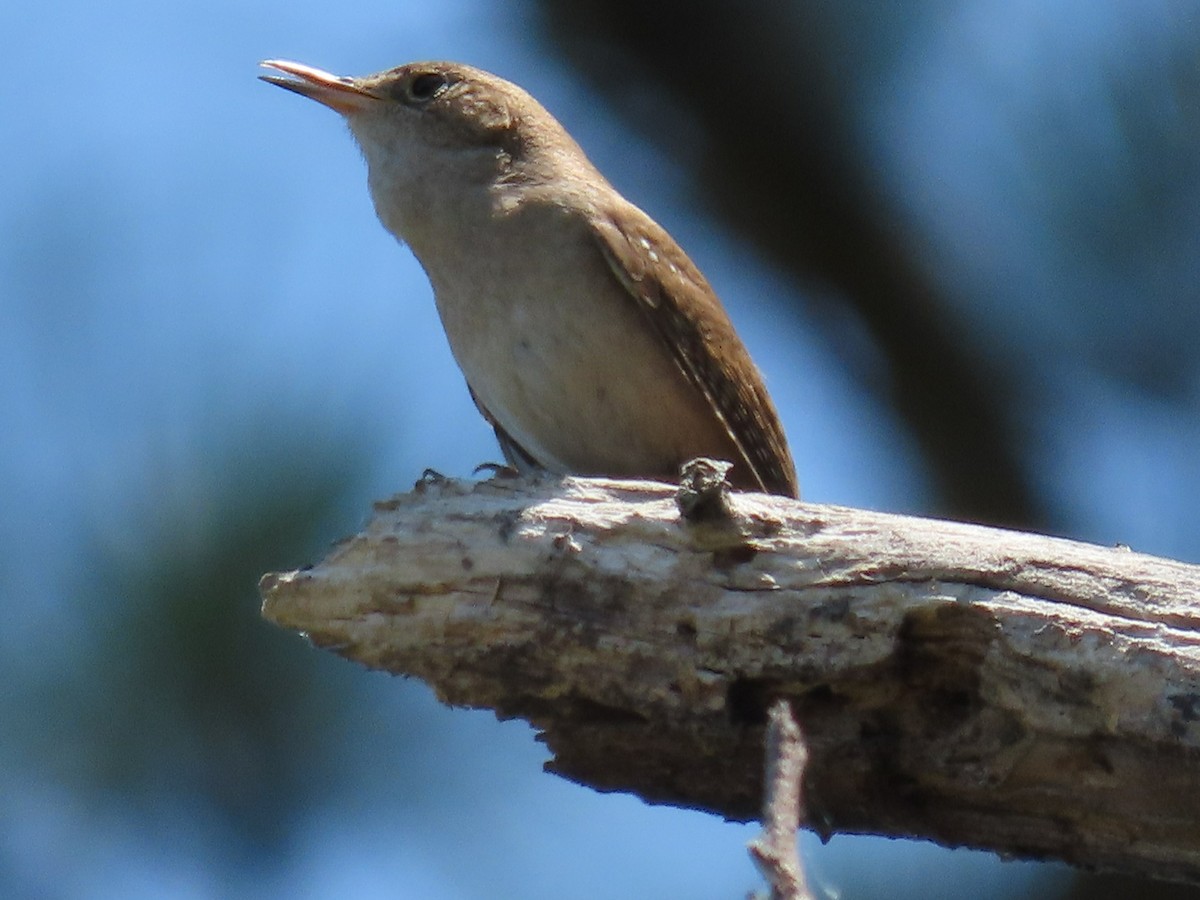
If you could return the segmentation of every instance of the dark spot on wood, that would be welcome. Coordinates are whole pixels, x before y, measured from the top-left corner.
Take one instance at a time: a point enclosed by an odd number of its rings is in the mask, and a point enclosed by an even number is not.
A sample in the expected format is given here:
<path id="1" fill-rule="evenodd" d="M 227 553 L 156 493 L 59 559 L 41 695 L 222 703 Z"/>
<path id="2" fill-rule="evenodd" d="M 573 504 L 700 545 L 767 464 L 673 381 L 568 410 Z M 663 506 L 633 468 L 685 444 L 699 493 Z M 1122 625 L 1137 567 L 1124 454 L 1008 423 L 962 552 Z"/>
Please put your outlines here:
<path id="1" fill-rule="evenodd" d="M 1095 767 L 1099 769 L 1107 775 L 1113 775 L 1116 771 L 1116 766 L 1106 749 L 1103 743 L 1097 742 L 1090 748 L 1090 760 Z"/>
<path id="2" fill-rule="evenodd" d="M 713 552 L 713 563 L 718 569 L 726 570 L 742 564 L 748 563 L 754 559 L 758 552 L 757 548 L 747 542 L 730 547 L 718 549 Z"/>
<path id="3" fill-rule="evenodd" d="M 1200 694 L 1194 693 L 1182 693 L 1169 696 L 1165 699 L 1177 710 L 1178 718 L 1170 722 L 1170 729 L 1174 737 L 1182 738 L 1187 735 L 1190 724 L 1200 719 Z"/>
<path id="4" fill-rule="evenodd" d="M 836 623 L 844 621 L 850 613 L 851 599 L 848 595 L 833 598 L 813 606 L 808 610 L 808 617 L 810 621 L 824 621 Z"/>
<path id="5" fill-rule="evenodd" d="M 948 704 L 953 704 L 953 696 L 972 696 L 977 694 L 980 681 L 980 671 L 988 649 L 996 636 L 996 623 L 990 616 L 971 605 L 952 603 L 933 607 L 922 607 L 906 615 L 899 629 L 897 668 L 905 683 L 917 688 L 945 693 Z"/>
<path id="6" fill-rule="evenodd" d="M 573 696 L 570 701 L 571 707 L 571 716 L 578 721 L 594 724 L 614 725 L 625 724 L 645 724 L 648 720 L 644 717 L 630 710 L 611 706 L 598 702 L 590 698 L 581 696 Z"/>
<path id="7" fill-rule="evenodd" d="M 495 520 L 498 526 L 497 531 L 498 535 L 503 542 L 508 543 L 520 519 L 521 513 L 515 510 L 507 510 L 496 515 Z"/>
<path id="8" fill-rule="evenodd" d="M 797 629 L 797 619 L 792 616 L 783 616 L 770 624 L 765 634 L 766 640 L 771 646 L 780 647 L 789 646 Z"/>
<path id="9" fill-rule="evenodd" d="M 812 687 L 807 690 L 804 695 L 803 706 L 807 708 L 817 705 L 822 705 L 832 703 L 834 699 L 834 695 L 831 687 L 827 684 L 820 684 Z"/>
<path id="10" fill-rule="evenodd" d="M 747 726 L 763 726 L 767 720 L 767 710 L 776 686 L 774 681 L 766 679 L 740 678 L 735 680 L 729 685 L 726 698 L 727 710 L 732 724 Z"/>
<path id="11" fill-rule="evenodd" d="M 1165 699 L 1174 707 L 1185 722 L 1192 722 L 1200 720 L 1200 694 L 1194 693 L 1186 693 L 1169 696 Z"/>

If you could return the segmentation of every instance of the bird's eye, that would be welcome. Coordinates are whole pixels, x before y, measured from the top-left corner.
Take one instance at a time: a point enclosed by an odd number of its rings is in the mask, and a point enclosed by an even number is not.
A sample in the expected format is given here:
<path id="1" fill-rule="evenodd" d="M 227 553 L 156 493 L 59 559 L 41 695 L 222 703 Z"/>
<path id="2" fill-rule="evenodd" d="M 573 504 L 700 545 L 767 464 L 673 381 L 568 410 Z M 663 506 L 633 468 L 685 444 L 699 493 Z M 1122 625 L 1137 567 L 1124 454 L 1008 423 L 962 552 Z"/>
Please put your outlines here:
<path id="1" fill-rule="evenodd" d="M 440 73 L 422 73 L 413 78 L 408 87 L 408 95 L 412 100 L 423 102 L 433 99 L 448 87 L 448 79 Z"/>

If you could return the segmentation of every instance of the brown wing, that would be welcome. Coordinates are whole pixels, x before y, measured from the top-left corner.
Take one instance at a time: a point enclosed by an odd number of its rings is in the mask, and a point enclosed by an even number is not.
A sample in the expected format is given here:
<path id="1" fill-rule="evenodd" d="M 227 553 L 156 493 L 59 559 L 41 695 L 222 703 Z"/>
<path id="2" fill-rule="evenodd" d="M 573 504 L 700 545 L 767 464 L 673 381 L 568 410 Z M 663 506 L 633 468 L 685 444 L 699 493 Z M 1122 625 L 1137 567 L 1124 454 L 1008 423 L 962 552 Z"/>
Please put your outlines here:
<path id="1" fill-rule="evenodd" d="M 601 250 L 612 271 L 644 313 L 689 381 L 707 398 L 715 414 L 724 425 L 743 459 L 732 461 L 746 466 L 763 491 L 797 498 L 798 486 L 793 462 L 776 411 L 760 375 L 726 313 L 706 279 L 663 228 L 631 204 L 622 208 L 619 217 L 598 213 L 591 222 Z"/>

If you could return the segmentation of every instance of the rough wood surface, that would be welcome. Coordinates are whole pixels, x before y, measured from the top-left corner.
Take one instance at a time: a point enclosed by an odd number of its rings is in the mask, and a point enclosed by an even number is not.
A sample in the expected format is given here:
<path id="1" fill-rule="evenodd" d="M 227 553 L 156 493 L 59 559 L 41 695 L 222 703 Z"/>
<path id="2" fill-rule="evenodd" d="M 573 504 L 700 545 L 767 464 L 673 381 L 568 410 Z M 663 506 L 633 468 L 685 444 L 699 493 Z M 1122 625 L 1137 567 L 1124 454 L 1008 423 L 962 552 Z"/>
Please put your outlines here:
<path id="1" fill-rule="evenodd" d="M 761 807 L 763 726 L 772 699 L 790 699 L 809 745 L 805 792 L 810 828 L 904 836 L 1200 884 L 1200 568 L 1133 552 L 1032 535 L 749 495 L 732 498 L 733 521 L 684 522 L 669 485 L 570 478 L 472 483 L 434 479 L 377 507 L 373 521 L 314 568 L 263 577 L 264 616 L 364 665 L 423 678 L 448 702 L 525 718 L 539 728 L 554 757 L 548 768 L 598 789 L 632 791 L 649 801 L 700 808 L 734 819 L 754 819 Z"/>

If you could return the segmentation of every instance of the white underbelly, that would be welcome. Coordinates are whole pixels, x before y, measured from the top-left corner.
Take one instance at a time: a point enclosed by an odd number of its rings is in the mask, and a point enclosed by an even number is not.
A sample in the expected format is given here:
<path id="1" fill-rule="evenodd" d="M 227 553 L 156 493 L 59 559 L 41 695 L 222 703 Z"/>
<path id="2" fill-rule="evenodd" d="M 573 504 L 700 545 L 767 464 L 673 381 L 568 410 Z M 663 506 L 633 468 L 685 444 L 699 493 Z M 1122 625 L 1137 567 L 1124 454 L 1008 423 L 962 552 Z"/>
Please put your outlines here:
<path id="1" fill-rule="evenodd" d="M 545 468 L 562 472 L 673 476 L 678 465 L 697 454 L 729 458 L 733 448 L 705 398 L 685 377 L 635 301 L 611 275 L 598 251 L 589 255 L 586 245 L 573 261 L 564 257 L 539 282 L 556 285 L 558 290 L 521 290 L 521 279 L 498 272 L 493 284 L 508 286 L 485 297 L 438 290 L 438 305 L 454 355 L 477 398 L 507 433 Z"/>

